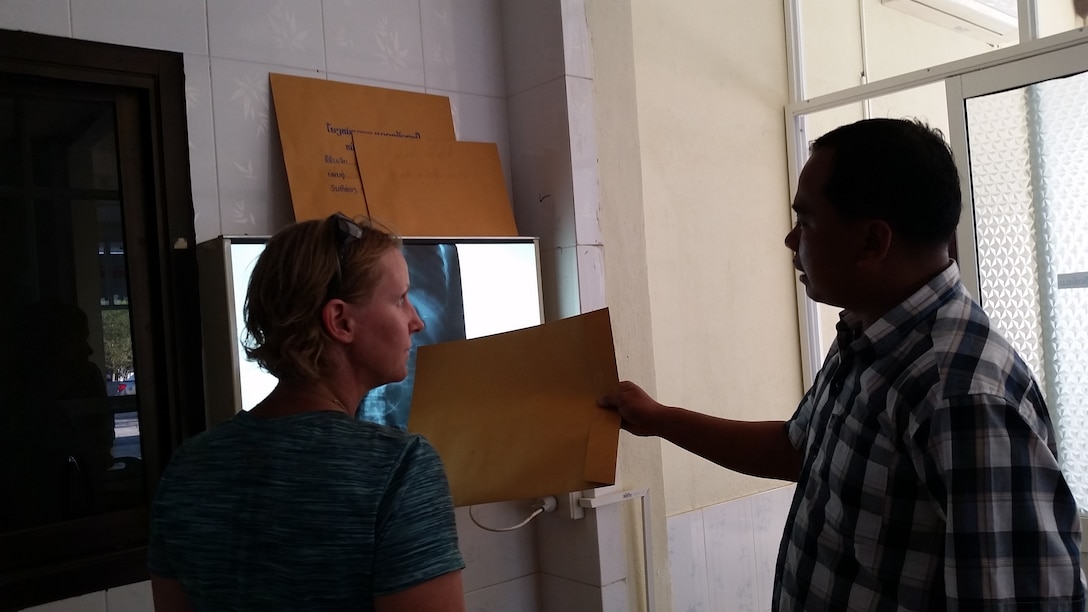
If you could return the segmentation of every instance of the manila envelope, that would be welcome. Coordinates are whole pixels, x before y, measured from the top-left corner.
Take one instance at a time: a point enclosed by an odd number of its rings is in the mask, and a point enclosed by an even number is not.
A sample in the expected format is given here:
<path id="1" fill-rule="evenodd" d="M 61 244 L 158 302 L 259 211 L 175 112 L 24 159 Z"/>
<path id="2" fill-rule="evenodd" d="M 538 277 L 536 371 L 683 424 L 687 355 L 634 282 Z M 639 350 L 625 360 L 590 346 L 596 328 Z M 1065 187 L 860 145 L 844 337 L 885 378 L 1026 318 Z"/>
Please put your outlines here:
<path id="1" fill-rule="evenodd" d="M 369 215 L 403 236 L 518 236 L 497 148 L 494 143 L 396 139 L 358 133 L 353 135 L 356 156 Z"/>
<path id="2" fill-rule="evenodd" d="M 595 405 L 598 398 L 616 389 L 618 377 L 608 309 L 604 309 L 534 327 L 475 339 L 419 347 L 408 430 L 427 437 L 444 462 L 455 506 L 531 498 L 614 484 L 620 425 L 619 414 Z"/>
<path id="3" fill-rule="evenodd" d="M 448 97 L 272 73 L 269 76 L 276 116 L 296 221 L 324 218 L 336 212 L 343 212 L 351 216 L 365 215 L 366 211 L 351 137 L 353 133 L 376 134 L 386 139 L 415 141 L 423 139 L 456 140 L 450 104 Z"/>

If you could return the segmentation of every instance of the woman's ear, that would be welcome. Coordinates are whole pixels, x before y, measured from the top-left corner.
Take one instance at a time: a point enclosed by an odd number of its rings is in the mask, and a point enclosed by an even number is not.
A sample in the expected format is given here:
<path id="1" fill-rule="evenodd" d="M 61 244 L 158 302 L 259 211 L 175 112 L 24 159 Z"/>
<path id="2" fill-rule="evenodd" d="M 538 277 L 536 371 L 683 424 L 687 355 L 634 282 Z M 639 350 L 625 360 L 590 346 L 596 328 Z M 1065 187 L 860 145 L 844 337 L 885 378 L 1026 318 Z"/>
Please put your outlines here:
<path id="1" fill-rule="evenodd" d="M 332 299 L 325 303 L 321 311 L 322 324 L 326 333 L 335 341 L 347 343 L 353 340 L 353 320 L 349 315 L 347 303 L 339 299 Z"/>

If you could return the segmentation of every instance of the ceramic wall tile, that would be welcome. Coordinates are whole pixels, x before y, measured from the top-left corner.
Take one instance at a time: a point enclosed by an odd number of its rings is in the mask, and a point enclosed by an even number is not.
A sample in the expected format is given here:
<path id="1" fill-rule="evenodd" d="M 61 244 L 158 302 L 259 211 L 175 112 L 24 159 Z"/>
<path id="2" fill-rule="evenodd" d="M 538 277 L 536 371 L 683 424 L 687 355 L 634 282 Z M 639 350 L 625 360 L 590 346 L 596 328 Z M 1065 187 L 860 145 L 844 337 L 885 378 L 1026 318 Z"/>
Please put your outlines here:
<path id="1" fill-rule="evenodd" d="M 4 0 L 0 5 L 0 28 L 4 29 L 25 31 L 57 36 L 70 37 L 72 33 L 69 5 L 69 0 Z"/>
<path id="2" fill-rule="evenodd" d="M 564 517 L 557 512 L 540 517 L 537 521 L 537 546 L 539 553 L 539 568 L 541 572 L 569 580 L 597 586 L 601 584 L 600 552 L 598 544 L 597 516 L 595 511 L 589 511 L 582 519 L 572 519 Z M 555 545 L 556 542 L 564 542 L 562 546 Z"/>
<path id="3" fill-rule="evenodd" d="M 456 508 L 457 526 L 460 546 L 466 565 L 463 575 L 464 591 L 471 592 L 534 574 L 537 570 L 537 552 L 534 532 L 536 525 L 535 521 L 520 529 L 506 532 L 491 532 L 477 526 L 470 517 L 468 507 Z M 477 506 L 473 511 L 476 518 L 483 525 L 495 528 L 517 525 L 532 513 L 527 502 L 502 502 Z"/>
<path id="4" fill-rule="evenodd" d="M 150 580 L 132 584 L 106 590 L 106 604 L 108 612 L 153 612 L 154 608 Z"/>
<path id="5" fill-rule="evenodd" d="M 23 612 L 107 612 L 105 591 L 97 592 L 45 604 L 24 609 Z"/>
<path id="6" fill-rule="evenodd" d="M 570 152 L 569 129 L 566 112 L 566 88 L 561 78 L 508 99 L 511 163 L 515 216 L 521 233 L 541 237 L 550 245 L 569 247 L 576 245 L 573 180 Z"/>
<path id="7" fill-rule="evenodd" d="M 751 503 L 753 522 L 753 533 L 755 544 L 755 568 L 758 587 L 757 592 L 760 610 L 770 610 L 774 576 L 783 532 L 795 489 L 793 484 L 756 495 L 751 498 Z"/>
<path id="8" fill-rule="evenodd" d="M 561 3 L 555 0 L 520 0 L 516 2 L 505 2 L 502 7 L 502 19 L 506 90 L 508 95 L 514 95 L 564 76 L 563 25 L 561 11 Z"/>
<path id="9" fill-rule="evenodd" d="M 278 132 L 272 112 L 268 71 L 314 77 L 314 72 L 294 70 L 254 63 L 212 58 L 211 67 L 218 182 L 222 230 L 225 235 L 269 235 L 294 220 Z"/>
<path id="10" fill-rule="evenodd" d="M 706 558 L 706 568 L 709 598 L 709 611 L 714 612 L 758 612 L 757 583 L 755 569 L 755 546 L 753 534 L 753 523 L 749 498 L 741 498 L 702 509 Z"/>
<path id="11" fill-rule="evenodd" d="M 543 280 L 543 291 L 545 303 L 545 318 L 549 321 L 565 318 L 581 314 L 578 279 L 577 247 L 552 247 L 545 250 L 542 241 L 541 258 L 541 272 Z"/>
<path id="12" fill-rule="evenodd" d="M 541 612 L 603 612 L 602 588 L 593 586 L 544 573 L 540 577 Z"/>
<path id="13" fill-rule="evenodd" d="M 207 12 L 210 55 L 219 58 L 254 61 L 306 69 L 324 70 L 325 66 L 325 47 L 323 31 L 321 0 L 207 0 Z"/>
<path id="14" fill-rule="evenodd" d="M 604 586 L 601 590 L 602 612 L 628 612 L 633 609 L 630 599 L 629 588 L 626 580 L 622 580 Z"/>
<path id="15" fill-rule="evenodd" d="M 640 504 L 638 498 L 622 503 L 596 508 L 597 538 L 600 561 L 601 585 L 606 586 L 627 578 L 627 552 L 623 503 L 630 504 Z"/>
<path id="16" fill-rule="evenodd" d="M 410 85 L 406 84 L 354 76 L 341 74 L 331 73 L 327 75 L 328 80 L 341 82 L 358 84 L 419 93 L 425 93 L 425 89 L 421 86 Z"/>
<path id="17" fill-rule="evenodd" d="M 672 516 L 667 519 L 668 545 L 674 610 L 686 612 L 710 612 L 706 556 L 702 510 L 697 510 Z"/>
<path id="18" fill-rule="evenodd" d="M 580 245 L 598 245 L 602 243 L 599 220 L 599 204 L 600 200 L 598 154 L 596 137 L 593 81 L 584 78 L 567 76 L 565 79 L 570 150 L 572 169 L 572 184 L 574 195 L 574 216 L 576 241 Z"/>
<path id="19" fill-rule="evenodd" d="M 512 202 L 511 165 L 507 113 L 507 104 L 505 99 L 428 88 L 427 93 L 446 96 L 450 99 L 457 141 L 491 142 L 497 145 L 509 196 Z"/>
<path id="20" fill-rule="evenodd" d="M 198 54 L 208 54 L 207 14 L 204 0 L 157 0 L 151 3 L 144 0 L 71 0 L 71 33 L 74 38 L 156 49 Z"/>
<path id="21" fill-rule="evenodd" d="M 575 247 L 577 254 L 578 284 L 579 292 L 579 307 L 581 312 L 588 312 L 603 308 L 607 306 L 604 289 L 604 248 L 600 246 L 579 245 Z"/>
<path id="22" fill-rule="evenodd" d="M 186 105 L 191 186 L 195 216 L 194 221 L 197 243 L 202 242 L 222 234 L 219 202 L 216 157 L 216 147 L 213 117 L 210 63 L 208 56 L 185 54 L 184 59 Z"/>
<path id="23" fill-rule="evenodd" d="M 499 584 L 465 594 L 466 612 L 540 612 L 540 600 L 537 576 L 533 575 Z"/>
<path id="24" fill-rule="evenodd" d="M 499 0 L 420 0 L 424 57 L 425 87 L 430 88 L 497 97 L 506 95 L 502 43 L 501 20 Z"/>
<path id="25" fill-rule="evenodd" d="M 562 17 L 563 46 L 565 75 L 587 78 L 592 78 L 592 49 L 590 45 L 589 31 L 585 7 L 586 0 L 560 0 Z"/>
<path id="26" fill-rule="evenodd" d="M 328 72 L 424 87 L 422 33 L 418 0 L 323 0 L 324 33 L 327 68 Z"/>

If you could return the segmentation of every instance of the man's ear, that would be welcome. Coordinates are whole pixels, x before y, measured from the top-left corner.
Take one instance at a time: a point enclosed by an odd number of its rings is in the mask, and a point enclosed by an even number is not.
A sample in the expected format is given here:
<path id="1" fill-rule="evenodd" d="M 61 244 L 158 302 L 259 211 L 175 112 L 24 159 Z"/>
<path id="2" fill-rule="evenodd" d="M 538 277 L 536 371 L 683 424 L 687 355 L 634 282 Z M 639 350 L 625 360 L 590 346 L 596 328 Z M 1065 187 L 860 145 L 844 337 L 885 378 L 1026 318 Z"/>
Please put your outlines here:
<path id="1" fill-rule="evenodd" d="M 325 303 L 321 311 L 322 324 L 326 333 L 335 341 L 347 343 L 352 341 L 353 337 L 354 322 L 347 310 L 347 304 L 341 299 L 332 299 Z"/>
<path id="2" fill-rule="evenodd" d="M 886 221 L 878 219 L 863 221 L 861 230 L 862 234 L 860 259 L 862 263 L 882 263 L 889 255 L 893 244 L 894 238 L 892 229 Z"/>

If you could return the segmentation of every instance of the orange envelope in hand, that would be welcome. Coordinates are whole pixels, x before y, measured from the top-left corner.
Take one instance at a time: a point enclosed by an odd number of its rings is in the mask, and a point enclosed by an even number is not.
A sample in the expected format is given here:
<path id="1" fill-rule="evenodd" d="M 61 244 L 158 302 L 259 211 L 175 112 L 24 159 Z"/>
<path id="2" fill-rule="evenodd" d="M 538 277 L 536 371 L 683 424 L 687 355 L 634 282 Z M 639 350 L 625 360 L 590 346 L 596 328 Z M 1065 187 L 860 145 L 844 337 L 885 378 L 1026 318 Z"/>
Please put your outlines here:
<path id="1" fill-rule="evenodd" d="M 614 484 L 620 423 L 619 414 L 596 406 L 597 399 L 617 388 L 618 378 L 608 309 L 604 309 L 534 327 L 475 339 L 419 347 L 408 430 L 424 435 L 434 446 L 443 460 L 456 506 L 530 498 Z"/>

